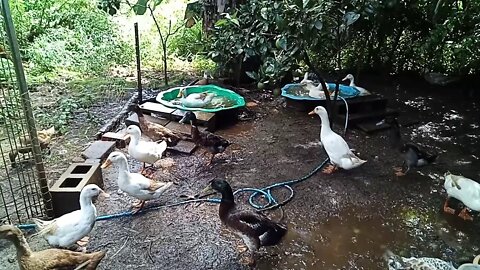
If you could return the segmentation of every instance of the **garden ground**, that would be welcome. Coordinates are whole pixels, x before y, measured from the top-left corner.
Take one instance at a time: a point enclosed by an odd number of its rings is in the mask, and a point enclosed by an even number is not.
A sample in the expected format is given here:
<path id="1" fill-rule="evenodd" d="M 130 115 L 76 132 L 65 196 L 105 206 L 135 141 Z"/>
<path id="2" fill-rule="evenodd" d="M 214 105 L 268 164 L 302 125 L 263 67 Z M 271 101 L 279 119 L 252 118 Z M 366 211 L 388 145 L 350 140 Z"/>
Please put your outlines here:
<path id="1" fill-rule="evenodd" d="M 266 253 L 258 260 L 256 269 L 386 269 L 381 257 L 385 247 L 406 256 L 430 256 L 458 262 L 470 261 L 479 251 L 479 221 L 465 222 L 454 216 L 448 216 L 441 211 L 445 195 L 441 177 L 447 170 L 479 180 L 478 136 L 479 108 L 476 102 L 453 89 L 431 87 L 408 80 L 385 80 L 377 77 L 365 78 L 362 86 L 374 92 L 383 94 L 392 100 L 390 106 L 400 108 L 402 117 L 419 119 L 420 125 L 403 129 L 404 136 L 423 144 L 440 153 L 437 164 L 414 171 L 401 179 L 393 174 L 392 166 L 401 164 L 401 157 L 388 146 L 388 131 L 368 136 L 352 129 L 345 137 L 349 145 L 368 161 L 364 166 L 350 171 L 339 171 L 332 175 L 316 174 L 309 179 L 294 186 L 295 198 L 284 207 L 289 232 L 280 246 L 265 249 Z M 204 167 L 206 161 L 199 150 L 192 156 L 169 154 L 176 165 L 159 172 L 157 178 L 177 181 L 178 185 L 174 186 L 160 199 L 147 205 L 160 205 L 179 200 L 181 194 L 196 194 L 213 178 L 223 178 L 229 181 L 234 189 L 246 187 L 262 187 L 272 183 L 304 176 L 324 160 L 326 156 L 318 143 L 320 127 L 318 118 L 287 109 L 281 98 L 268 94 L 246 96 L 259 101 L 258 106 L 251 108 L 256 114 L 255 120 L 242 122 L 218 132 L 234 143 L 211 169 Z M 238 239 L 221 226 L 217 213 L 218 206 L 213 204 L 190 204 L 181 206 L 166 208 L 126 217 L 97 222 L 87 247 L 89 251 L 106 250 L 107 254 L 98 269 L 245 269 L 238 262 L 240 257 L 237 252 Z M 129 209 L 130 198 L 117 192 L 116 173 L 104 171 L 105 188 L 112 196 L 107 200 L 96 203 L 100 215 L 122 212 Z M 7 255 L 0 257 L 1 269 L 16 269 L 12 245 L 1 242 Z M 35 249 L 45 246 L 45 242 L 37 238 L 29 239 Z M 246 205 L 246 194 L 237 198 L 239 204 Z M 268 213 L 277 219 L 279 212 Z M 140 164 L 130 163 L 138 169 Z"/>

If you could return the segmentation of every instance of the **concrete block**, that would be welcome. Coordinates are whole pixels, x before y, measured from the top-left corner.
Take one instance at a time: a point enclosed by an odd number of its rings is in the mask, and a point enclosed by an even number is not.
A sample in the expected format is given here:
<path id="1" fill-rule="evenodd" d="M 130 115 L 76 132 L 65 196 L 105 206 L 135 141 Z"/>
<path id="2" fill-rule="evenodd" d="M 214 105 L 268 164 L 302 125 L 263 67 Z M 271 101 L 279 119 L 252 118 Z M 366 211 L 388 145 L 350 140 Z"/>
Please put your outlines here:
<path id="1" fill-rule="evenodd" d="M 130 137 L 125 133 L 120 133 L 108 132 L 104 134 L 103 133 L 101 140 L 104 141 L 114 141 L 116 145 L 117 148 L 125 148 L 128 144 L 130 140 Z"/>
<path id="2" fill-rule="evenodd" d="M 50 189 L 55 217 L 58 217 L 69 212 L 80 209 L 79 200 L 80 193 L 84 186 L 91 184 L 95 184 L 102 188 L 104 187 L 102 175 L 100 167 L 100 163 L 89 163 L 85 162 L 83 163 L 73 163 L 67 169 Z"/>
<path id="3" fill-rule="evenodd" d="M 109 154 L 114 150 L 116 142 L 112 141 L 94 141 L 88 148 L 82 152 L 82 157 L 85 159 L 98 159 L 103 160 L 108 157 Z"/>
<path id="4" fill-rule="evenodd" d="M 191 154 L 195 151 L 196 147 L 195 143 L 188 141 L 179 141 L 177 145 L 173 147 L 168 147 L 167 150 L 172 151 L 178 152 L 186 154 Z"/>

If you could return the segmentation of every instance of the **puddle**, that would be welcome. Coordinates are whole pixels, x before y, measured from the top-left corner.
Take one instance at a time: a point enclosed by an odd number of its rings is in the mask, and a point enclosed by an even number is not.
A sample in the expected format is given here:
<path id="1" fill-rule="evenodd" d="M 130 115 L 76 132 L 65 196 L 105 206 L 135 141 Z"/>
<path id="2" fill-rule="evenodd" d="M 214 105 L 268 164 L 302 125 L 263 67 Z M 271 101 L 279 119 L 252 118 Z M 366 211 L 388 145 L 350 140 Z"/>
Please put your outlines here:
<path id="1" fill-rule="evenodd" d="M 387 220 L 376 214 L 375 209 L 365 209 L 353 207 L 342 211 L 340 216 L 332 217 L 314 224 L 300 220 L 294 221 L 289 224 L 290 229 L 284 241 L 279 247 L 278 256 L 259 259 L 258 269 L 303 269 L 307 270 L 320 269 L 381 269 L 383 264 L 382 255 L 386 247 L 393 249 L 408 240 L 408 233 L 400 229 L 401 225 L 395 222 Z"/>

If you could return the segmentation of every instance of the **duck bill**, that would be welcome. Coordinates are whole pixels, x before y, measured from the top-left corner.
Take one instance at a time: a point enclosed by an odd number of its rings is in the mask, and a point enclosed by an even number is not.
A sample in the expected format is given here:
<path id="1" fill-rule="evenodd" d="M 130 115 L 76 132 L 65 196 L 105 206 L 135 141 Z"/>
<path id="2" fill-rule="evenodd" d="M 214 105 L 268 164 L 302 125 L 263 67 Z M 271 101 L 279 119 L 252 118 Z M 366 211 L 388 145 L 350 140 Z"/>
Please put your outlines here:
<path id="1" fill-rule="evenodd" d="M 179 122 L 180 123 L 182 124 L 186 122 L 186 116 L 185 114 Z"/>
<path id="2" fill-rule="evenodd" d="M 102 170 L 103 169 L 109 168 L 112 164 L 111 160 L 107 159 L 101 166 Z"/>
<path id="3" fill-rule="evenodd" d="M 209 185 L 203 189 L 200 194 L 206 194 L 210 193 L 215 192 L 213 188 Z"/>
<path id="4" fill-rule="evenodd" d="M 105 191 L 101 190 L 100 194 L 98 195 L 98 199 L 100 200 L 104 200 L 110 197 L 110 194 L 106 193 Z"/>
<path id="5" fill-rule="evenodd" d="M 341 80 L 344 81 L 348 80 L 348 76 L 344 78 Z"/>
<path id="6" fill-rule="evenodd" d="M 315 111 L 313 109 L 312 111 L 307 114 L 310 115 L 314 115 L 315 113 Z"/>

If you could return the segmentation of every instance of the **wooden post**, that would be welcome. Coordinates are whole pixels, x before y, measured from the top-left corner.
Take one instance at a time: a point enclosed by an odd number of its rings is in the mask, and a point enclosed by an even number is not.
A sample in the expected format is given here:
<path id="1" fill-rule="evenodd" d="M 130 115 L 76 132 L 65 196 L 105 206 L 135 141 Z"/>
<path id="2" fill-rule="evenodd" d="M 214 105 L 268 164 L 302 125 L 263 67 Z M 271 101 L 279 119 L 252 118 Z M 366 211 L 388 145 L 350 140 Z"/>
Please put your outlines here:
<path id="1" fill-rule="evenodd" d="M 137 102 L 139 105 L 142 101 L 142 91 L 141 72 L 140 53 L 139 30 L 138 32 L 138 23 L 134 23 L 135 39 L 136 60 L 137 68 L 137 87 L 138 91 Z"/>

